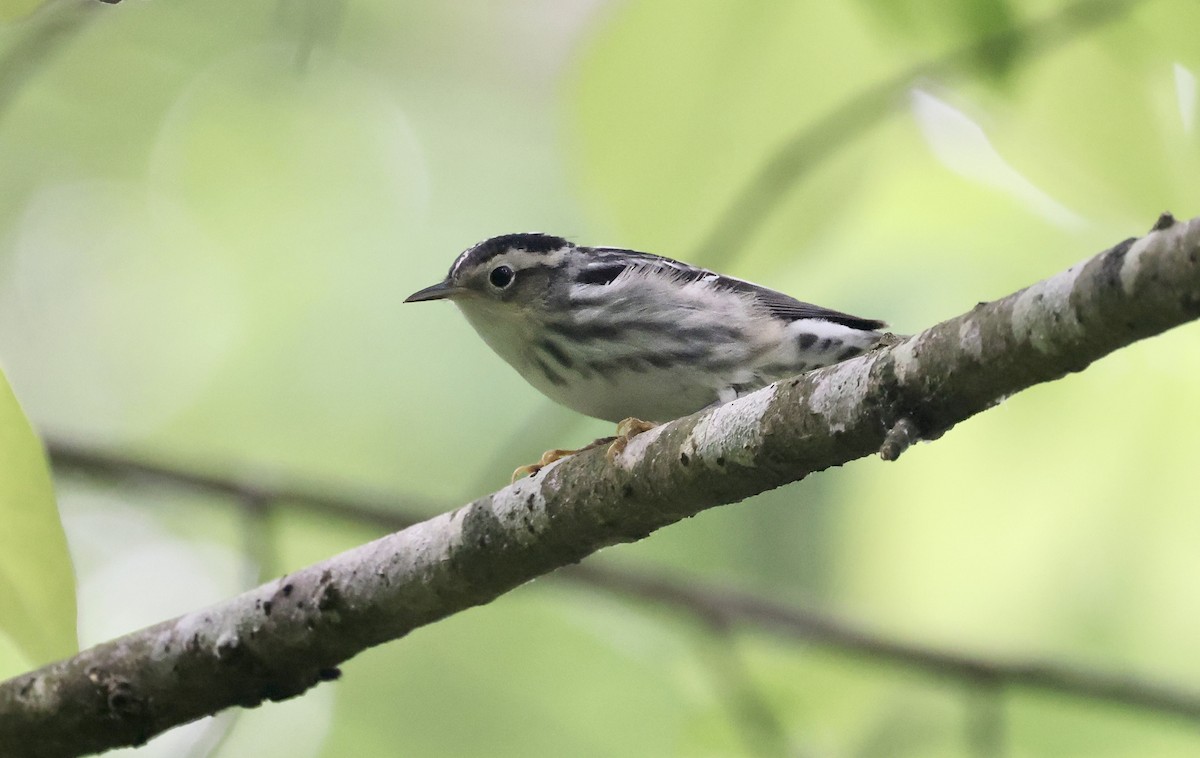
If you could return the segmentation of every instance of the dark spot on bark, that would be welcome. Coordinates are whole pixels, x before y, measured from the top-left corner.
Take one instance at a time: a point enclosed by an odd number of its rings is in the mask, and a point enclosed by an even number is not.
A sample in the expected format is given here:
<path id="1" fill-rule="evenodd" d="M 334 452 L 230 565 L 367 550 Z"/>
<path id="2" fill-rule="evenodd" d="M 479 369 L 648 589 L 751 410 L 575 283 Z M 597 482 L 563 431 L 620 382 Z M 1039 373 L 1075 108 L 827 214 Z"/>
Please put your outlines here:
<path id="1" fill-rule="evenodd" d="M 1151 229 L 1151 232 L 1165 230 L 1175 225 L 1176 220 L 1172 213 L 1167 210 L 1160 215 Z"/>
<path id="2" fill-rule="evenodd" d="M 1200 314 L 1200 296 L 1195 293 L 1187 293 L 1180 299 L 1180 304 L 1185 313 L 1194 317 Z"/>
<path id="3" fill-rule="evenodd" d="M 1136 238 L 1128 238 L 1115 246 L 1102 255 L 1101 267 L 1102 281 L 1108 286 L 1118 286 L 1120 282 L 1120 271 L 1123 265 L 1125 255 L 1131 246 L 1136 242 Z"/>
<path id="4" fill-rule="evenodd" d="M 809 333 L 800 333 L 797 337 L 797 342 L 801 350 L 805 350 L 810 349 L 817 339 L 816 335 Z"/>
<path id="5" fill-rule="evenodd" d="M 281 594 L 285 597 L 289 597 L 293 591 L 294 587 L 291 583 L 287 583 L 282 586 L 281 590 Z"/>
<path id="6" fill-rule="evenodd" d="M 323 584 L 328 583 L 332 581 L 332 571 L 328 569 L 323 571 L 319 581 Z"/>
<path id="7" fill-rule="evenodd" d="M 622 491 L 623 497 L 628 498 L 632 497 L 634 493 L 634 489 L 632 485 L 628 483 L 623 486 Z"/>
<path id="8" fill-rule="evenodd" d="M 222 639 L 218 644 L 216 650 L 216 655 L 219 660 L 227 663 L 233 660 L 237 655 L 240 645 L 240 639 L 236 636 L 226 639 Z"/>
<path id="9" fill-rule="evenodd" d="M 86 677 L 99 688 L 103 694 L 111 719 L 122 720 L 137 718 L 146 710 L 145 698 L 139 697 L 131 682 L 126 678 L 114 675 L 98 667 L 94 667 L 87 670 Z"/>
<path id="10" fill-rule="evenodd" d="M 725 464 L 725 460 L 724 456 L 720 456 L 716 458 L 716 465 L 719 466 L 723 467 Z"/>
<path id="11" fill-rule="evenodd" d="M 262 610 L 265 616 L 270 616 L 273 604 L 271 600 L 266 600 L 262 602 Z"/>
<path id="12" fill-rule="evenodd" d="M 329 583 L 324 586 L 320 594 L 317 605 L 319 610 L 325 612 L 337 609 L 342 606 L 342 596 L 340 591 L 336 585 Z"/>
<path id="13" fill-rule="evenodd" d="M 323 668 L 317 671 L 318 678 L 322 681 L 334 681 L 340 679 L 342 673 L 339 668 L 335 667 Z"/>
<path id="14" fill-rule="evenodd" d="M 680 463 L 684 466 L 688 466 L 690 462 L 690 459 L 687 453 L 680 453 Z"/>
<path id="15" fill-rule="evenodd" d="M 140 711 L 139 704 L 132 686 L 127 680 L 114 680 L 108 684 L 108 707 L 118 715 L 129 717 Z"/>

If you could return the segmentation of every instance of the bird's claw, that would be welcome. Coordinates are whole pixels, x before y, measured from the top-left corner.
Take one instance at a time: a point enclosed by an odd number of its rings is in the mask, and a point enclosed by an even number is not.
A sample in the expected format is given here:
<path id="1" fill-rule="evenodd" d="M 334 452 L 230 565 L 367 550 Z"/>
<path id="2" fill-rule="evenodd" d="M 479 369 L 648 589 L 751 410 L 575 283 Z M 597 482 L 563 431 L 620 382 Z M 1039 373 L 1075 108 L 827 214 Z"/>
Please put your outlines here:
<path id="1" fill-rule="evenodd" d="M 520 478 L 524 476 L 533 476 L 543 468 L 560 459 L 577 453 L 589 448 L 587 447 L 579 449 L 553 449 L 545 451 L 537 463 L 520 466 L 514 470 L 510 483 L 514 483 Z"/>
<path id="2" fill-rule="evenodd" d="M 543 468 L 560 459 L 604 445 L 609 444 L 606 456 L 610 463 L 623 451 L 632 437 L 654 428 L 657 424 L 630 417 L 617 424 L 617 436 L 600 438 L 579 449 L 554 449 L 545 451 L 537 463 L 520 466 L 514 470 L 510 484 L 525 476 L 534 476 Z"/>
<path id="3" fill-rule="evenodd" d="M 658 424 L 631 417 L 628 417 L 617 424 L 617 436 L 612 442 L 608 449 L 606 456 L 611 464 L 625 449 L 631 439 L 635 436 L 655 428 Z"/>

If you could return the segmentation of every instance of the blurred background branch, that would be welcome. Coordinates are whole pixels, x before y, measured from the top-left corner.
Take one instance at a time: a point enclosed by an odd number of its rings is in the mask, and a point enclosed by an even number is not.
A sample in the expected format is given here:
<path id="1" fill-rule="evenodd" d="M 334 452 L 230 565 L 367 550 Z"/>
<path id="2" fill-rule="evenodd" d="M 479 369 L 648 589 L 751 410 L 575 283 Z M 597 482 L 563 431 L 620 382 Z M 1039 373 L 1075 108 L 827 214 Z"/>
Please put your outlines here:
<path id="1" fill-rule="evenodd" d="M 14 101 L 53 57 L 63 50 L 75 36 L 81 32 L 91 20 L 95 19 L 96 8 L 93 0 L 52 0 L 39 8 L 9 44 L 0 48 L 0 122 L 5 118 Z"/>
<path id="2" fill-rule="evenodd" d="M 1030 63 L 1037 57 L 1057 50 L 1070 41 L 1116 21 L 1138 3 L 1154 0 L 1080 0 L 1036 21 L 991 31 L 940 57 L 922 61 L 884 81 L 854 93 L 811 125 L 805 126 L 764 159 L 750 181 L 734 197 L 690 259 L 705 265 L 730 264 L 787 196 L 790 188 L 822 163 L 835 157 L 840 150 L 860 139 L 887 118 L 903 111 L 913 87 L 928 79 L 950 79 L 967 74 L 977 60 L 1003 50 L 1010 66 Z"/>

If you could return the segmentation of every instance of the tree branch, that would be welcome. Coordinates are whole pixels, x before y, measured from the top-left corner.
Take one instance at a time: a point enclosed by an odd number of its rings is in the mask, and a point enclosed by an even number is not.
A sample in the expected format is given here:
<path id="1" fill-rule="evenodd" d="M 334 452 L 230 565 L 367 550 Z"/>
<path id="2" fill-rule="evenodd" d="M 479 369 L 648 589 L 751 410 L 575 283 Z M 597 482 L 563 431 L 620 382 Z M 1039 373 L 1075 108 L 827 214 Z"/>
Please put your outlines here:
<path id="1" fill-rule="evenodd" d="M 748 592 L 699 584 L 695 581 L 589 563 L 562 568 L 551 576 L 582 586 L 676 610 L 693 616 L 708 628 L 724 630 L 741 627 L 825 646 L 855 657 L 992 689 L 1001 686 L 1047 691 L 1200 720 L 1200 693 L 1183 692 L 1157 683 L 1051 662 L 1000 660 L 901 641 L 820 612 L 779 603 Z M 264 484 L 190 472 L 58 440 L 47 441 L 48 454 L 56 468 L 129 484 L 169 484 L 230 496 L 240 504 L 286 505 L 289 511 L 301 510 L 375 527 L 387 532 L 397 531 L 420 521 L 412 515 L 368 500 L 324 494 L 296 487 L 274 488 Z"/>
<path id="2" fill-rule="evenodd" d="M 732 403 L 673 422 L 636 437 L 611 464 L 600 449 L 559 462 L 532 478 L 218 604 L 122 637 L 0 684 L 0 753 L 35 756 L 73 755 L 141 741 L 174 726 L 233 705 L 249 706 L 295 696 L 320 681 L 337 676 L 336 666 L 358 652 L 495 597 L 535 577 L 572 563 L 607 545 L 639 539 L 662 526 L 876 452 L 900 419 L 909 418 L 920 437 L 928 439 L 1024 388 L 1078 371 L 1116 349 L 1200 317 L 1200 218 L 1183 224 L 1160 223 L 1146 238 L 1128 240 L 1049 279 L 867 355 L 769 386 Z"/>

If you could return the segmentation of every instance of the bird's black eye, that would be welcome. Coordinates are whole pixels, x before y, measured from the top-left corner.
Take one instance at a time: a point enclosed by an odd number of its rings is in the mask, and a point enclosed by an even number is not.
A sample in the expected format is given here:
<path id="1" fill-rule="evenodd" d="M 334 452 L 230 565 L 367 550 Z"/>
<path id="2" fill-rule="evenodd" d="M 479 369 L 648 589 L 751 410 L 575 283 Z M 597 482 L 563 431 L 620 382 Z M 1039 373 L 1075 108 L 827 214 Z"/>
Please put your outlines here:
<path id="1" fill-rule="evenodd" d="M 492 269 L 489 275 L 489 282 L 495 287 L 501 289 L 508 287 L 512 282 L 514 278 L 514 272 L 510 267 L 502 265 Z"/>

